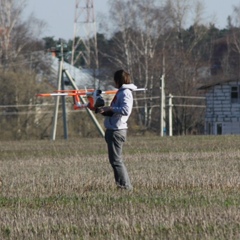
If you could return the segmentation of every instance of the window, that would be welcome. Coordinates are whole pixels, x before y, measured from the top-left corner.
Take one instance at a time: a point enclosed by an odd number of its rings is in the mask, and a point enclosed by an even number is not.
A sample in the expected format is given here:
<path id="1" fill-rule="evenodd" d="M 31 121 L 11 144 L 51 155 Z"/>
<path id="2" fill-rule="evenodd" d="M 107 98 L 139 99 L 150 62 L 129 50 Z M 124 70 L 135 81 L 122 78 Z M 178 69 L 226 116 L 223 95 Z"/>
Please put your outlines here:
<path id="1" fill-rule="evenodd" d="M 217 135 L 222 135 L 222 123 L 217 123 L 216 126 L 216 131 Z"/>
<path id="2" fill-rule="evenodd" d="M 238 86 L 234 86 L 232 87 L 231 88 L 231 103 L 238 103 L 239 101 L 239 87 Z"/>
<path id="3" fill-rule="evenodd" d="M 210 122 L 208 122 L 207 127 L 207 131 L 210 136 L 212 133 L 212 126 Z"/>

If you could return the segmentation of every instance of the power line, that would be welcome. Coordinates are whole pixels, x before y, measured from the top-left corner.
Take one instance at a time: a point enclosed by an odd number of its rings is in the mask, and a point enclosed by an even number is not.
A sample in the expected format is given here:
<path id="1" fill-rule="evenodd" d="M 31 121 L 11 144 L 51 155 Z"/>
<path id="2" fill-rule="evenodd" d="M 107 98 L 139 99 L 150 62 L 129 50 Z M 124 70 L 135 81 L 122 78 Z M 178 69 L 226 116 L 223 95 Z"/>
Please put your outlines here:
<path id="1" fill-rule="evenodd" d="M 13 108 L 24 107 L 41 107 L 54 106 L 54 104 L 41 105 L 39 104 L 31 105 L 27 104 L 29 105 L 0 105 L 0 108 L 13 107 Z"/>

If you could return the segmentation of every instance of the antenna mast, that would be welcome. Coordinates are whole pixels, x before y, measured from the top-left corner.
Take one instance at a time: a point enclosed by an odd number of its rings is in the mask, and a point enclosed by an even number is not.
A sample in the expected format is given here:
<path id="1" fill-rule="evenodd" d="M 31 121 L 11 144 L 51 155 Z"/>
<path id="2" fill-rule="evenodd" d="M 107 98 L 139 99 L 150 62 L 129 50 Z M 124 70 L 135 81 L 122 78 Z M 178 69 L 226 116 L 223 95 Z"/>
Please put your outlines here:
<path id="1" fill-rule="evenodd" d="M 82 58 L 86 67 L 86 68 L 90 68 L 95 70 L 99 68 L 98 58 L 97 37 L 96 30 L 96 26 L 94 10 L 94 0 L 75 0 L 75 8 L 74 29 L 74 33 L 72 51 L 72 56 L 71 63 L 73 66 Z"/>

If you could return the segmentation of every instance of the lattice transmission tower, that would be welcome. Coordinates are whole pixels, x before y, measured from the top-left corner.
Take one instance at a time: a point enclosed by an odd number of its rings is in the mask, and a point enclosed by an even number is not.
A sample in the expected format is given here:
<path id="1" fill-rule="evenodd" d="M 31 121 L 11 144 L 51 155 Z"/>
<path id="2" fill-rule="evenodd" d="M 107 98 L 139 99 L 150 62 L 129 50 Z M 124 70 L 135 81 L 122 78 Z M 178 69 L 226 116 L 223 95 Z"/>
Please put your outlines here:
<path id="1" fill-rule="evenodd" d="M 71 64 L 74 65 L 82 58 L 84 60 L 84 64 L 86 68 L 97 70 L 99 66 L 98 59 L 98 52 L 97 39 L 96 26 L 94 6 L 94 0 L 75 0 L 75 8 L 74 29 L 74 33 L 72 51 L 72 55 Z"/>

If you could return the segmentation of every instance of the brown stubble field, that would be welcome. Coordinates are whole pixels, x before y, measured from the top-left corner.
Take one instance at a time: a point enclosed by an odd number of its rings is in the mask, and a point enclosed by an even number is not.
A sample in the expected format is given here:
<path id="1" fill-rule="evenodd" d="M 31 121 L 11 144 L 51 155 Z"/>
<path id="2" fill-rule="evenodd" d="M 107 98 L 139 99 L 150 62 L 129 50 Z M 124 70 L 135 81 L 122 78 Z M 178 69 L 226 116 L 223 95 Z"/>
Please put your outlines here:
<path id="1" fill-rule="evenodd" d="M 108 162 L 105 142 L 102 138 L 90 139 L 83 139 L 48 141 L 1 142 L 0 151 L 0 176 L 2 180 L 2 185 L 0 195 L 0 239 L 170 239 L 240 239 L 240 136 L 220 136 L 216 137 L 202 136 L 184 137 L 129 137 L 124 149 L 125 160 L 134 188 L 131 192 L 116 189 L 113 180 L 113 174 Z"/>

